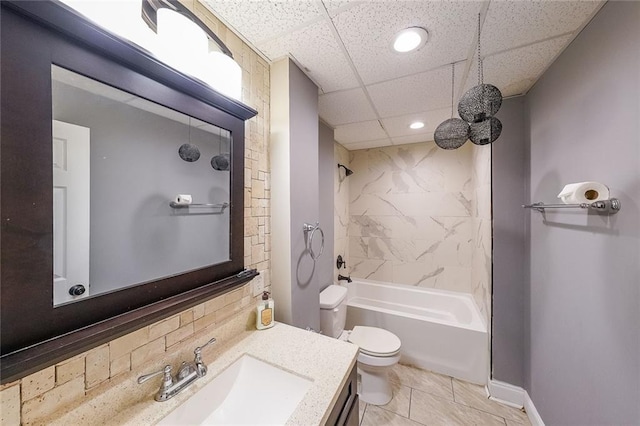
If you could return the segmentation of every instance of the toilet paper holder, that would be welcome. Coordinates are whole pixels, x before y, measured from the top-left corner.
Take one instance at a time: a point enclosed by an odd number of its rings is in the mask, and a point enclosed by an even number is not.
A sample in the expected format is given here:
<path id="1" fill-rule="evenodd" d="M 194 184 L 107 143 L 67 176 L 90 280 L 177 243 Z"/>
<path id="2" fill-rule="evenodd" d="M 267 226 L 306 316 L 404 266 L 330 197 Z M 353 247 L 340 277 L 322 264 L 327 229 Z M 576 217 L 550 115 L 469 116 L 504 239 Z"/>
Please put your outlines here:
<path id="1" fill-rule="evenodd" d="M 548 208 L 571 209 L 583 209 L 594 210 L 599 213 L 612 215 L 621 210 L 621 203 L 617 198 L 612 198 L 607 200 L 596 201 L 591 203 L 569 204 L 547 204 L 540 202 L 521 206 L 524 208 L 532 209 L 542 213 Z"/>

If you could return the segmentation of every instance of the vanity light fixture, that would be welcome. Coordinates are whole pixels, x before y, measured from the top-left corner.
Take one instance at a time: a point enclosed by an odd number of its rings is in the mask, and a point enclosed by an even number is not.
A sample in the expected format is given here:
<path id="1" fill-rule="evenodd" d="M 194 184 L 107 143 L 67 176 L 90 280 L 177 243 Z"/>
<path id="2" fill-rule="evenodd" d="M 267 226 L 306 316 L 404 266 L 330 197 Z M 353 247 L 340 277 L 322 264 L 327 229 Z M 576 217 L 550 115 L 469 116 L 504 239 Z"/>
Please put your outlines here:
<path id="1" fill-rule="evenodd" d="M 412 123 L 411 123 L 409 127 L 414 130 L 415 130 L 419 129 L 424 128 L 425 125 L 424 122 L 420 121 L 416 121 Z"/>
<path id="2" fill-rule="evenodd" d="M 400 53 L 407 53 L 422 48 L 426 43 L 428 39 L 428 33 L 423 27 L 410 27 L 399 31 L 395 36 L 392 45 L 393 50 Z"/>

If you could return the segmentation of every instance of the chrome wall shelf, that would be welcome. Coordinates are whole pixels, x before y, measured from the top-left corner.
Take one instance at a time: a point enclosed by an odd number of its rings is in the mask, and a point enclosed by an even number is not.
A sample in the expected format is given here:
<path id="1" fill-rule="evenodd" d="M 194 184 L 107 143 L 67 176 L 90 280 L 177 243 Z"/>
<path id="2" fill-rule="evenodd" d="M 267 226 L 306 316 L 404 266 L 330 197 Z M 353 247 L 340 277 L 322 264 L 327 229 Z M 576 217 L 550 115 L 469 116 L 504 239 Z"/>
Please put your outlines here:
<path id="1" fill-rule="evenodd" d="M 552 209 L 583 209 L 594 210 L 600 213 L 607 214 L 614 214 L 621 210 L 621 204 L 619 200 L 615 198 L 612 198 L 608 200 L 597 201 L 592 203 L 568 204 L 547 204 L 540 202 L 527 205 L 522 205 L 523 208 L 533 209 L 544 214 L 545 209 L 551 208 Z"/>

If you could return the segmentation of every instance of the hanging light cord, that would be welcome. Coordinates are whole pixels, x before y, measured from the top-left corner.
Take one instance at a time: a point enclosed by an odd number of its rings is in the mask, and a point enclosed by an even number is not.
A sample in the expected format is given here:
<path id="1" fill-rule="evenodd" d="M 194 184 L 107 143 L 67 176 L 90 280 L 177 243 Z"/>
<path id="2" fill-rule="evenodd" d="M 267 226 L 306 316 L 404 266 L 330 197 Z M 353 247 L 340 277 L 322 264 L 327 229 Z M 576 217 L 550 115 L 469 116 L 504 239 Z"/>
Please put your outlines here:
<path id="1" fill-rule="evenodd" d="M 455 63 L 452 63 L 452 84 L 451 97 L 452 101 L 451 112 L 451 118 L 454 118 L 454 96 L 455 76 Z"/>
<path id="2" fill-rule="evenodd" d="M 482 74 L 481 53 L 480 39 L 481 35 L 481 16 L 479 12 L 478 17 L 478 36 L 477 45 L 478 67 L 478 85 L 482 84 L 483 78 Z"/>

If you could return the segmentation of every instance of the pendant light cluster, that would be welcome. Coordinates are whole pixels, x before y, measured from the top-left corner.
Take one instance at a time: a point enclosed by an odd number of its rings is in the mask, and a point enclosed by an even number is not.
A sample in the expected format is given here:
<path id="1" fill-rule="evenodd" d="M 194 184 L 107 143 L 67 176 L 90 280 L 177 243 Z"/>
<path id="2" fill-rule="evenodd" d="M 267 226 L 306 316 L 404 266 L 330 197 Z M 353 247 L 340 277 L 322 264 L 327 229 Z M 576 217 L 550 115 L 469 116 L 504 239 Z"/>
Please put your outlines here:
<path id="1" fill-rule="evenodd" d="M 483 68 L 480 47 L 480 13 L 478 19 L 478 85 L 472 88 L 463 95 L 458 105 L 458 113 L 461 119 L 450 118 L 439 125 L 434 134 L 436 144 L 443 149 L 457 149 L 469 139 L 475 144 L 482 145 L 492 143 L 501 135 L 502 123 L 494 116 L 502 105 L 502 94 L 498 88 L 490 84 L 483 84 Z M 455 75 L 453 70 L 452 75 L 452 118 L 453 116 L 453 94 L 455 82 Z"/>

